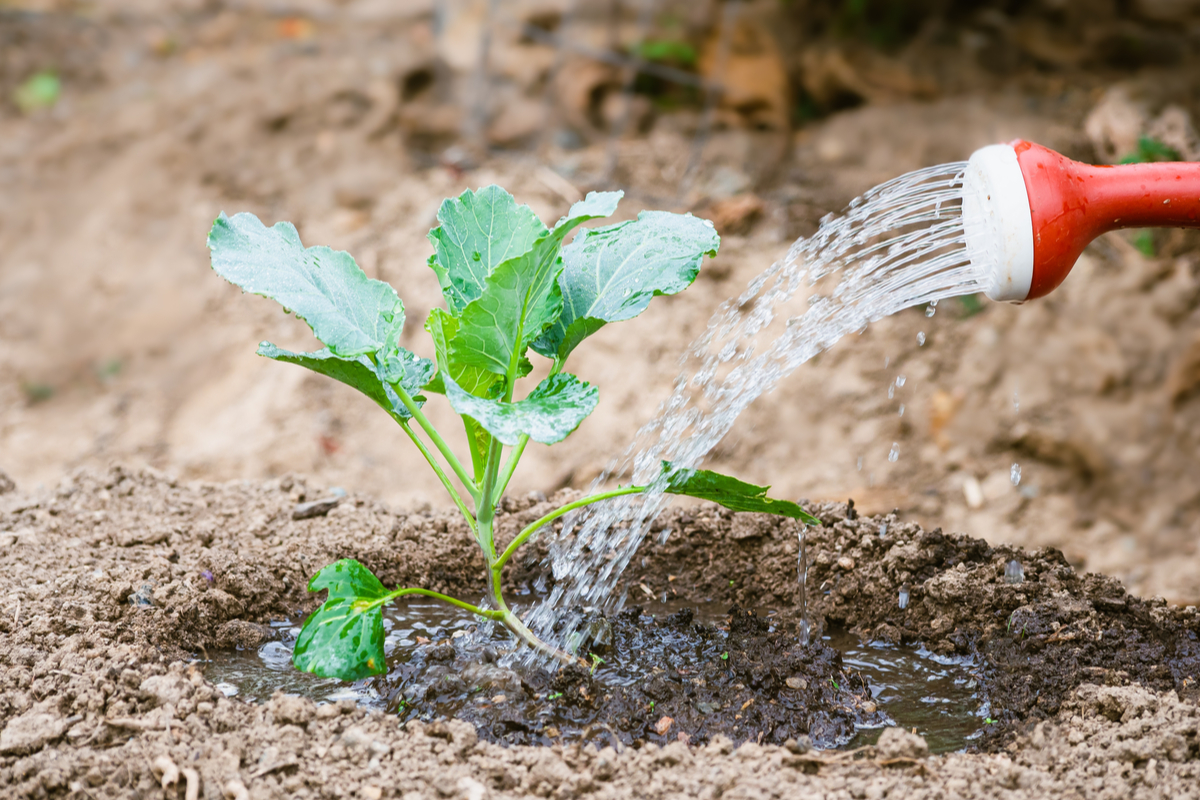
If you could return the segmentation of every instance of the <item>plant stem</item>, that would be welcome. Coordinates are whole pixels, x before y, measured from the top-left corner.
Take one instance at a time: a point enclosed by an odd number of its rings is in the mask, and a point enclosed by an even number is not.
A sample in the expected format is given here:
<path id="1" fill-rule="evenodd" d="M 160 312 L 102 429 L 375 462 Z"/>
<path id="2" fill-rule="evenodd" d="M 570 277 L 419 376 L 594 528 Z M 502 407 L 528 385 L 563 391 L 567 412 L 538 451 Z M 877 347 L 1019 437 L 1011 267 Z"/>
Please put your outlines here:
<path id="1" fill-rule="evenodd" d="M 499 466 L 502 457 L 503 445 L 498 439 L 493 438 L 489 450 L 483 479 L 478 498 L 476 515 L 479 525 L 477 540 L 482 546 L 487 564 L 490 569 L 496 558 L 493 527 L 494 513 L 497 502 L 494 490 Z"/>
<path id="2" fill-rule="evenodd" d="M 575 509 L 597 502 L 619 496 L 640 493 L 646 490 L 646 486 L 628 486 L 589 496 L 565 505 L 546 515 L 532 523 L 520 532 L 516 538 L 512 541 L 492 566 L 493 574 L 498 575 L 504 564 L 528 538 L 540 528 L 558 518 Z"/>
<path id="3" fill-rule="evenodd" d="M 453 605 L 485 618 L 502 622 L 505 614 L 512 614 L 506 611 L 483 609 L 452 597 L 434 591 L 421 588 L 405 588 L 393 591 L 376 601 L 374 605 L 382 605 L 392 600 L 407 595 L 416 594 L 430 597 Z"/>
<path id="4" fill-rule="evenodd" d="M 498 608 L 502 615 L 499 619 L 503 625 L 521 641 L 537 652 L 564 664 L 576 664 L 587 667 L 587 661 L 551 646 L 543 641 L 527 627 L 519 617 L 509 609 L 503 597 L 501 581 L 501 572 L 497 569 L 492 569 L 492 592 Z"/>
<path id="5" fill-rule="evenodd" d="M 443 438 L 417 405 L 399 383 L 391 384 L 408 411 L 426 433 L 450 466 L 474 501 L 479 505 L 480 497 L 475 482 L 469 477 L 465 469 Z"/>
<path id="6" fill-rule="evenodd" d="M 466 519 L 473 533 L 477 532 L 477 525 L 474 517 L 440 465 L 425 445 L 408 425 L 407 421 L 397 417 L 397 421 L 405 432 L 415 444 L 437 475 L 444 487 Z"/>
<path id="7" fill-rule="evenodd" d="M 500 498 L 502 497 L 529 440 L 528 434 L 522 434 L 519 439 L 518 443 L 511 452 L 502 470 L 493 499 L 493 503 L 498 503 Z"/>

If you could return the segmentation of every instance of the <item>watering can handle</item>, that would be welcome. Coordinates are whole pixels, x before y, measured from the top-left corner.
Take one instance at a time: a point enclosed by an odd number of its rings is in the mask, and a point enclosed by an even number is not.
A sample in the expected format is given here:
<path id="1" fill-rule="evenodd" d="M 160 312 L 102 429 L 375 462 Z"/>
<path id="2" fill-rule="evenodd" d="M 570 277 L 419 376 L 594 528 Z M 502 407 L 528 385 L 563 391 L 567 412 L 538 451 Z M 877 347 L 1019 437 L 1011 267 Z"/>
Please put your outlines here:
<path id="1" fill-rule="evenodd" d="M 1033 234 L 1033 276 L 1026 300 L 1046 295 L 1062 282 L 1086 246 L 1100 234 L 1116 229 L 1144 227 L 1177 227 L 1200 228 L 1200 162 L 1147 163 L 1112 166 L 1095 166 L 1073 161 L 1047 148 L 1022 140 L 1011 141 L 1027 189 Z"/>

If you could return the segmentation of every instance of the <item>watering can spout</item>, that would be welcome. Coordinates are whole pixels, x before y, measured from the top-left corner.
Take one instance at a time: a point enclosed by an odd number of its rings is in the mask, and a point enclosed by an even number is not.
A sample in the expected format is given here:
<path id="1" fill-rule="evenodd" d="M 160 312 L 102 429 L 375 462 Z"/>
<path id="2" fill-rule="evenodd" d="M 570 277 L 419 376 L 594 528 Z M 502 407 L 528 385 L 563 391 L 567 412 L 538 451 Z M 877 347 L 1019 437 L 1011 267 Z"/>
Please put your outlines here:
<path id="1" fill-rule="evenodd" d="M 1086 246 L 1100 234 L 1122 228 L 1145 227 L 1200 227 L 1200 163 L 1182 162 L 1095 166 L 1073 161 L 1045 147 L 1022 140 L 982 148 L 971 155 L 964 178 L 962 211 L 968 257 L 978 272 L 986 294 L 993 300 L 1021 302 L 1044 296 L 1061 284 Z"/>

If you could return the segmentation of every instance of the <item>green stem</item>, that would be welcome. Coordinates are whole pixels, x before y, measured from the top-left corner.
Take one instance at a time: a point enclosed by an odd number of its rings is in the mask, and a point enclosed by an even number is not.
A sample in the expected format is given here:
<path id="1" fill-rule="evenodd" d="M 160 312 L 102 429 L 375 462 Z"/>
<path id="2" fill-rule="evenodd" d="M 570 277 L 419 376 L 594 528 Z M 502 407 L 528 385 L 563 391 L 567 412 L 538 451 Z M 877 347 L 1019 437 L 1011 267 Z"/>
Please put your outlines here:
<path id="1" fill-rule="evenodd" d="M 646 490 L 646 486 L 628 486 L 589 496 L 565 505 L 546 515 L 532 523 L 520 532 L 516 538 L 512 541 L 492 566 L 493 574 L 497 576 L 505 563 L 527 539 L 540 528 L 575 509 L 597 502 L 619 496 L 640 493 Z"/>
<path id="2" fill-rule="evenodd" d="M 498 621 L 503 621 L 505 614 L 512 614 L 506 610 L 492 610 L 484 609 L 449 596 L 431 590 L 420 588 L 405 588 L 396 590 L 375 601 L 372 605 L 381 605 L 403 596 L 415 594 L 431 597 L 453 605 L 485 618 Z"/>
<path id="3" fill-rule="evenodd" d="M 499 621 L 522 641 L 537 652 L 554 659 L 564 664 L 576 664 L 586 668 L 590 666 L 586 660 L 558 649 L 547 644 L 539 638 L 512 612 L 508 611 Z"/>
<path id="4" fill-rule="evenodd" d="M 482 485 L 480 491 L 477 508 L 477 517 L 481 542 L 489 568 L 494 562 L 496 557 L 494 541 L 493 523 L 496 500 L 494 492 L 503 445 L 498 439 L 493 438 L 489 452 Z"/>
<path id="5" fill-rule="evenodd" d="M 450 466 L 465 488 L 477 505 L 480 501 L 480 496 L 475 484 L 451 449 L 421 410 L 399 383 L 391 384 L 402 402 L 412 416 L 426 433 Z"/>
<path id="6" fill-rule="evenodd" d="M 435 472 L 446 490 L 453 500 L 467 521 L 473 533 L 477 531 L 476 521 L 460 495 L 453 485 L 443 469 L 425 445 L 408 425 L 406 420 L 396 417 L 399 424 L 417 447 Z"/>
<path id="7" fill-rule="evenodd" d="M 493 500 L 497 504 L 504 493 L 527 444 L 529 440 L 528 434 L 522 434 L 519 439 L 518 443 L 511 452 L 501 472 L 496 491 Z"/>
<path id="8" fill-rule="evenodd" d="M 492 570 L 492 593 L 501 615 L 498 620 L 521 641 L 537 652 L 565 664 L 578 664 L 585 667 L 589 666 L 586 661 L 549 645 L 543 641 L 527 627 L 519 617 L 509 609 L 503 597 L 500 570 Z"/>

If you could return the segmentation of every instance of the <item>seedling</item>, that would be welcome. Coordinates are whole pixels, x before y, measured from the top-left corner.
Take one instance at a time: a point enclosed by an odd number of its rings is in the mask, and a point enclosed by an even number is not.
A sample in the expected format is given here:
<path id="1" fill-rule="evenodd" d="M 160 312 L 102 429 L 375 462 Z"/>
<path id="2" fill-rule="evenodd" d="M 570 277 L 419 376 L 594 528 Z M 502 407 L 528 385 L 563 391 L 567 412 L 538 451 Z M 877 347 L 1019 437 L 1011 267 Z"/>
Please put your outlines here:
<path id="1" fill-rule="evenodd" d="M 417 586 L 389 590 L 364 566 L 349 558 L 324 567 L 309 581 L 309 591 L 329 591 L 326 601 L 304 624 L 292 657 L 297 668 L 323 676 L 352 680 L 385 671 L 382 607 L 408 594 L 433 597 L 504 625 L 519 641 L 558 661 L 596 667 L 578 656 L 545 644 L 509 609 L 502 592 L 502 569 L 530 536 L 572 510 L 619 496 L 655 490 L 714 501 L 734 510 L 774 513 L 816 524 L 796 503 L 767 498 L 766 489 L 706 470 L 680 469 L 666 462 L 652 484 L 619 487 L 570 502 L 536 520 L 504 547 L 494 537 L 495 512 L 530 440 L 547 446 L 565 439 L 596 408 L 599 390 L 562 369 L 575 348 L 606 324 L 637 317 L 656 295 L 675 295 L 695 281 L 704 255 L 716 255 L 720 239 L 710 223 L 688 215 L 644 210 L 637 219 L 582 231 L 567 245 L 566 238 L 584 222 L 614 214 L 621 192 L 591 193 L 550 229 L 502 188 L 492 185 L 443 202 L 429 239 L 435 251 L 427 260 L 441 287 L 447 306 L 433 309 L 424 326 L 433 339 L 434 361 L 399 346 L 405 306 L 389 284 L 368 278 L 348 254 L 325 247 L 304 248 L 294 226 L 284 221 L 269 228 L 249 213 L 218 217 L 208 237 L 214 271 L 244 290 L 273 299 L 307 323 L 326 348 L 315 352 L 290 352 L 263 341 L 259 355 L 311 369 L 362 391 L 392 417 L 429 465 L 464 518 L 485 557 L 490 595 L 484 607 Z M 469 457 L 462 461 L 422 411 L 428 396 L 441 394 L 462 420 Z M 548 375 L 522 397 L 516 385 L 531 373 L 530 351 L 549 360 Z"/>

